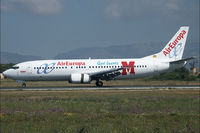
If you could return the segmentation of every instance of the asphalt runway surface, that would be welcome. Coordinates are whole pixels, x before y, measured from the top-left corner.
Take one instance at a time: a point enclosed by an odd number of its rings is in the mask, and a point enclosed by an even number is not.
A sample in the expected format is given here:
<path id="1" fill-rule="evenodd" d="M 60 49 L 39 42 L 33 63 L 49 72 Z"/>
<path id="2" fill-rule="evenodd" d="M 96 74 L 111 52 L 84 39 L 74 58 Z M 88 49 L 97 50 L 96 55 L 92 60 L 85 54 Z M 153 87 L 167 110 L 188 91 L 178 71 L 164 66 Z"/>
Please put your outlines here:
<path id="1" fill-rule="evenodd" d="M 128 89 L 127 90 L 131 89 L 129 90 L 144 90 L 161 89 L 200 89 L 200 86 L 118 86 L 120 87 L 116 86 L 108 86 L 100 87 L 86 86 L 82 87 L 84 86 L 70 86 L 66 87 L 35 87 L 19 88 L 21 87 L 17 88 L 0 88 L 0 90 L 113 90 L 117 89 L 121 90 L 125 89 L 124 90 Z"/>

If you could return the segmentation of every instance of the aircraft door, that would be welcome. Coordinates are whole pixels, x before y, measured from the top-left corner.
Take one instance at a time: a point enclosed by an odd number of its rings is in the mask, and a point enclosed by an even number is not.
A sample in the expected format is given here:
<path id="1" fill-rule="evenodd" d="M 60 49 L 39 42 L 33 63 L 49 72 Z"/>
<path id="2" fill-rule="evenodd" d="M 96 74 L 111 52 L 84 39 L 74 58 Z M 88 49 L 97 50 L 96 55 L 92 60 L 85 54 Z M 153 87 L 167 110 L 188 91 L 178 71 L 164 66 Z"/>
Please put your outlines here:
<path id="1" fill-rule="evenodd" d="M 27 76 L 28 77 L 30 77 L 30 76 L 32 73 L 31 65 L 29 64 L 28 64 L 24 66 L 20 65 L 22 66 L 20 66 L 18 74 L 21 79 L 24 80 L 28 80 Z"/>
<path id="2" fill-rule="evenodd" d="M 32 74 L 32 70 L 30 65 L 28 65 L 26 69 L 27 69 L 26 73 L 28 74 Z"/>

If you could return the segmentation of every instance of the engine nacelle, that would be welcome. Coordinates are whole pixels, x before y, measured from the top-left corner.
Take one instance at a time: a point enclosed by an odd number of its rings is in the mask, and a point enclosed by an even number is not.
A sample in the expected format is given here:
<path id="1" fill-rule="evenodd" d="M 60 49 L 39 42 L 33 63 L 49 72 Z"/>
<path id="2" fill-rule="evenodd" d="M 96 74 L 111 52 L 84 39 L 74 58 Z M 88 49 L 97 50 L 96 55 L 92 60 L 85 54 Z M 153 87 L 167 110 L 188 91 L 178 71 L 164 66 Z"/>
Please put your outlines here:
<path id="1" fill-rule="evenodd" d="M 90 83 L 91 81 L 91 79 L 89 75 L 87 74 L 71 74 L 69 82 L 72 83 Z"/>

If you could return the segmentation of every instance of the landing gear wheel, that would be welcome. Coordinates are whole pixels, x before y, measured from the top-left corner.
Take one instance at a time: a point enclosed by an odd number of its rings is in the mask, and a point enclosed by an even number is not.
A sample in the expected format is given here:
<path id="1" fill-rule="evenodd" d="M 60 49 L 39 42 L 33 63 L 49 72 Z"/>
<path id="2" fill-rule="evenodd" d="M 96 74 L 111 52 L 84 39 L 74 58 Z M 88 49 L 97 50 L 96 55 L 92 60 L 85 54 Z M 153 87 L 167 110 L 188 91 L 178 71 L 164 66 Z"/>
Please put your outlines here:
<path id="1" fill-rule="evenodd" d="M 97 87 L 102 87 L 103 86 L 103 82 L 101 81 L 97 81 L 96 84 Z"/>
<path id="2" fill-rule="evenodd" d="M 26 88 L 26 83 L 22 83 L 22 88 Z"/>

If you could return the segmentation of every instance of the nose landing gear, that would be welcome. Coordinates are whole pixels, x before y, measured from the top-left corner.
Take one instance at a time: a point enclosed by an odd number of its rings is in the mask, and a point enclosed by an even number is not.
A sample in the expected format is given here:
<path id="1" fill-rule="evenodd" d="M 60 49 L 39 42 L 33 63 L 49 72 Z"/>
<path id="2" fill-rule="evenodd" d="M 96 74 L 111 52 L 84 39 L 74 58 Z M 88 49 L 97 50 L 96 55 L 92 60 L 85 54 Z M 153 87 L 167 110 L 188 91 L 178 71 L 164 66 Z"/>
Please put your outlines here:
<path id="1" fill-rule="evenodd" d="M 22 88 L 26 88 L 26 84 L 25 81 L 21 80 L 16 80 L 16 82 L 21 83 L 22 83 Z"/>

